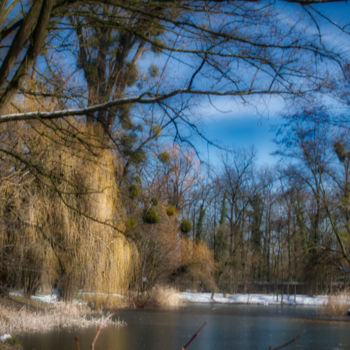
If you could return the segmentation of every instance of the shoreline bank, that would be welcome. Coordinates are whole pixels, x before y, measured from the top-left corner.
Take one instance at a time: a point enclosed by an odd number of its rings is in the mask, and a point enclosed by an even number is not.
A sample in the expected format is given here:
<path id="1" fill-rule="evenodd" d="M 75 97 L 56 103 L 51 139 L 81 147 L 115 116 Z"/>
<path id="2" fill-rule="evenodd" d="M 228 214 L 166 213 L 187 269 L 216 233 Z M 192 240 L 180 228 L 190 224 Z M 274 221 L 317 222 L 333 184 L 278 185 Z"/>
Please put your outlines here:
<path id="1" fill-rule="evenodd" d="M 99 326 L 106 327 L 111 325 L 116 326 L 124 326 L 123 321 L 116 320 L 111 312 L 112 308 L 107 307 L 102 311 L 97 312 L 90 307 L 85 303 L 75 301 L 71 303 L 58 302 L 56 295 L 35 295 L 30 299 L 26 299 L 22 297 L 20 292 L 12 292 L 9 297 L 0 298 L 0 336 L 6 334 L 16 335 L 22 333 L 39 333 L 61 328 L 78 328 L 95 327 Z M 173 290 L 165 290 L 162 299 L 176 300 L 174 305 L 164 303 L 163 307 L 158 305 L 159 308 L 174 308 L 194 304 L 226 304 L 277 305 L 307 306 L 325 309 L 325 316 L 327 313 L 327 306 L 332 297 L 325 295 L 313 296 L 303 295 L 241 294 L 236 294 L 184 292 L 177 292 Z M 350 301 L 347 297 L 342 310 L 346 311 L 350 306 Z M 97 295 L 108 297 L 108 294 L 96 293 Z M 329 313 L 329 318 L 332 319 L 336 313 L 333 314 Z M 338 313 L 338 315 L 346 315 L 343 313 Z M 136 308 L 134 304 L 129 306 Z M 123 307 L 119 307 L 115 309 L 122 309 Z M 89 293 L 89 295 L 94 295 L 94 293 Z M 129 307 L 125 303 L 125 307 Z M 123 298 L 123 296 L 117 296 Z"/>
<path id="2" fill-rule="evenodd" d="M 21 298 L 19 296 L 0 297 L 0 336 L 5 334 L 16 335 L 23 333 L 42 333 L 57 329 L 61 329 L 65 328 L 74 329 L 103 326 L 101 327 L 114 326 L 118 327 L 127 325 L 123 322 L 115 318 L 113 313 L 96 312 L 90 308 L 86 304 L 78 303 L 52 302 L 48 303 L 37 300 Z"/>
<path id="3" fill-rule="evenodd" d="M 211 303 L 234 304 L 245 304 L 268 305 L 276 305 L 280 304 L 287 305 L 298 305 L 321 306 L 325 305 L 328 301 L 328 296 L 324 295 L 315 296 L 287 294 L 280 294 L 276 295 L 270 294 L 260 294 L 256 293 L 248 294 L 239 293 L 235 294 L 211 293 L 180 292 L 176 294 L 182 301 L 193 303 Z"/>

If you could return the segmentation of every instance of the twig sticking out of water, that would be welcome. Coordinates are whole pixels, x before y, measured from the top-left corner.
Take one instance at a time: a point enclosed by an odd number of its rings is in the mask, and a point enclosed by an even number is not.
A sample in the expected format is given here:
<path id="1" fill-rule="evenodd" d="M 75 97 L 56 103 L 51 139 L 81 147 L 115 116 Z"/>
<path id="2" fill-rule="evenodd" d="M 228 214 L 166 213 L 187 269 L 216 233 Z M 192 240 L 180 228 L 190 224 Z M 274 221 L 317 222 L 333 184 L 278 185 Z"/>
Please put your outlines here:
<path id="1" fill-rule="evenodd" d="M 304 333 L 304 331 L 301 332 L 296 336 L 290 340 L 283 344 L 274 348 L 270 346 L 268 349 L 269 350 L 279 350 L 288 346 L 298 340 Z"/>
<path id="2" fill-rule="evenodd" d="M 202 329 L 203 329 L 207 322 L 204 322 L 200 327 L 193 335 L 187 343 L 183 346 L 181 350 L 186 350 L 188 347 L 192 342 L 198 335 Z"/>
<path id="3" fill-rule="evenodd" d="M 77 336 L 75 336 L 76 350 L 80 350 L 80 346 L 79 337 Z"/>
<path id="4" fill-rule="evenodd" d="M 96 334 L 91 344 L 91 350 L 94 350 L 95 346 L 95 344 L 102 330 L 102 328 L 103 327 L 99 326 Z"/>
<path id="5" fill-rule="evenodd" d="M 91 344 L 90 349 L 93 350 L 95 349 L 95 344 L 102 330 L 102 328 L 103 327 L 99 326 L 96 334 Z M 80 346 L 79 337 L 77 336 L 75 336 L 76 350 L 80 350 Z"/>

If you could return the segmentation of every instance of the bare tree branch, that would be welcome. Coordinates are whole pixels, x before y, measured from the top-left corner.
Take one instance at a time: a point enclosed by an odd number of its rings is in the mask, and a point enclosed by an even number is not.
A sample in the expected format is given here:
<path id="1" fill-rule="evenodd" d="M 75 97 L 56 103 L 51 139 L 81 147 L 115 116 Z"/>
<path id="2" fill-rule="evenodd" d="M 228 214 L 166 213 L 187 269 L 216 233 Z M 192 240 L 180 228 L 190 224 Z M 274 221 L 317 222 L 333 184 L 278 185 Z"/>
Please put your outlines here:
<path id="1" fill-rule="evenodd" d="M 108 109 L 112 107 L 135 103 L 146 104 L 151 104 L 165 100 L 178 95 L 202 95 L 225 96 L 237 96 L 260 95 L 289 95 L 291 92 L 279 90 L 260 90 L 224 91 L 200 90 L 194 90 L 185 88 L 187 89 L 177 89 L 161 95 L 154 96 L 150 93 L 144 93 L 136 97 L 127 97 L 118 99 L 104 103 L 84 108 L 76 109 L 71 109 L 49 112 L 34 112 L 10 114 L 0 116 L 0 123 L 3 123 L 13 121 L 19 121 L 41 119 L 56 119 L 71 116 L 78 116 L 85 115 L 92 112 Z M 305 91 L 300 91 L 296 94 L 300 95 L 307 92 Z M 152 96 L 147 98 L 147 95 Z"/>

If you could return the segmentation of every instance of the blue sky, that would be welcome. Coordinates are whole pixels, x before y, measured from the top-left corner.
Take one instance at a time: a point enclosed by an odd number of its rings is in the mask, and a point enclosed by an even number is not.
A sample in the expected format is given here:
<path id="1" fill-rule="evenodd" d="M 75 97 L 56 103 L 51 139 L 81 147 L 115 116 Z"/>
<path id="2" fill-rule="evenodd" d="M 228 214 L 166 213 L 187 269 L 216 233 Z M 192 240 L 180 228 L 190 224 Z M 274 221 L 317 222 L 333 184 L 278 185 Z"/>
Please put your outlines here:
<path id="1" fill-rule="evenodd" d="M 225 114 L 210 115 L 202 119 L 199 123 L 200 129 L 208 139 L 218 145 L 228 149 L 247 149 L 254 148 L 256 152 L 256 156 L 257 164 L 261 166 L 268 166 L 277 163 L 277 157 L 271 154 L 276 150 L 276 146 L 273 140 L 275 135 L 276 130 L 282 119 L 276 114 L 272 114 L 268 112 L 264 114 L 257 112 L 251 111 L 251 113 L 235 113 L 233 112 Z M 212 146 L 208 146 L 204 140 L 200 140 L 200 137 L 195 137 L 195 143 L 203 160 L 212 162 L 214 164 L 220 160 L 220 155 L 221 151 Z"/>
<path id="2" fill-rule="evenodd" d="M 249 148 L 254 147 L 257 154 L 257 163 L 262 166 L 275 164 L 278 157 L 271 155 L 277 148 L 273 140 L 278 127 L 282 121 L 282 115 L 286 112 L 286 108 L 282 98 L 275 98 L 256 99 L 250 100 L 250 104 L 245 104 L 238 100 L 233 101 L 232 98 L 218 99 L 213 103 L 215 108 L 208 102 L 204 102 L 203 105 L 197 106 L 194 113 L 197 118 L 201 131 L 212 141 L 222 146 L 229 148 Z M 350 35 L 346 35 L 324 20 L 319 18 L 324 41 L 325 45 L 334 46 L 340 48 L 344 56 L 350 56 Z M 316 7 L 323 12 L 321 13 L 327 14 L 341 26 L 349 22 L 350 14 L 350 5 L 347 1 L 338 3 L 324 4 Z M 212 147 L 208 148 L 206 144 L 196 139 L 195 144 L 198 145 L 199 152 L 205 161 L 209 160 L 215 164 L 219 158 L 219 151 Z M 314 29 L 307 27 L 305 31 L 311 33 Z M 288 11 L 283 14 L 289 20 Z M 289 5 L 283 5 L 288 9 Z"/>
<path id="3" fill-rule="evenodd" d="M 191 121 L 195 122 L 206 137 L 216 144 L 229 149 L 235 148 L 255 148 L 257 155 L 257 161 L 259 165 L 272 165 L 277 162 L 277 157 L 270 154 L 277 149 L 273 141 L 278 124 L 281 123 L 281 116 L 287 110 L 281 97 L 249 98 L 247 102 L 230 97 L 212 98 L 211 103 L 204 97 L 191 109 Z M 149 66 L 155 63 L 164 68 L 164 79 L 163 84 L 167 87 L 173 88 L 182 87 L 194 67 L 184 65 L 182 60 L 175 60 L 176 54 L 172 54 L 172 59 L 165 55 L 156 56 L 151 52 L 144 56 L 140 66 L 141 73 L 147 73 Z M 320 26 L 323 32 L 323 40 L 326 45 L 340 47 L 344 55 L 350 55 L 350 37 L 343 34 L 331 24 L 319 17 Z M 342 26 L 349 21 L 350 7 L 348 2 L 335 3 L 316 6 L 321 10 L 329 15 Z M 280 16 L 279 21 L 283 24 L 293 25 L 301 14 L 306 18 L 301 7 L 283 2 L 277 2 Z M 197 136 L 193 134 L 190 139 L 197 147 L 202 159 L 214 163 L 219 159 L 219 151 L 213 147 L 208 148 L 206 143 Z M 316 27 L 303 22 L 298 23 L 306 34 L 315 34 Z M 242 70 L 238 74 L 244 75 Z M 178 58 L 182 58 L 180 53 Z"/>
<path id="4" fill-rule="evenodd" d="M 217 144 L 230 149 L 236 149 L 243 148 L 247 149 L 254 147 L 257 154 L 257 163 L 260 165 L 271 165 L 275 163 L 277 159 L 271 154 L 275 149 L 275 145 L 273 141 L 274 133 L 273 124 L 277 121 L 275 117 L 273 121 L 270 117 L 252 116 L 235 116 L 231 118 L 216 118 L 213 120 L 209 120 L 203 123 L 202 129 L 211 140 Z M 214 147 L 211 147 L 209 155 L 211 159 L 215 163 L 215 158 L 219 157 L 220 151 L 215 149 Z M 207 147 L 203 143 L 199 148 L 204 160 L 207 156 Z"/>
<path id="5" fill-rule="evenodd" d="M 269 165 L 274 163 L 278 160 L 270 154 L 276 149 L 273 139 L 276 131 L 276 124 L 281 123 L 281 116 L 286 110 L 282 99 L 278 97 L 270 98 L 249 98 L 249 103 L 231 97 L 213 98 L 211 103 L 203 97 L 191 111 L 191 120 L 196 123 L 205 136 L 213 142 L 227 148 L 249 148 L 254 147 L 257 153 L 257 160 L 259 165 Z M 156 56 L 151 53 L 145 56 L 140 64 L 141 73 L 147 73 L 150 64 L 157 63 L 161 68 L 167 62 L 164 76 L 164 85 L 168 88 L 182 87 L 188 77 L 188 73 L 193 67 L 186 66 L 180 61 L 170 59 L 165 55 Z M 343 53 L 350 56 L 350 37 L 340 33 L 334 26 L 319 18 L 325 44 L 341 47 Z M 323 11 L 329 14 L 342 25 L 348 22 L 350 17 L 350 5 L 347 1 L 317 6 Z M 296 5 L 283 2 L 276 2 L 280 9 L 280 22 L 291 24 L 296 20 L 299 13 L 295 13 Z M 203 159 L 215 162 L 218 158 L 218 150 L 211 147 L 208 155 L 206 143 L 197 136 L 193 135 L 191 140 L 197 147 Z M 62 56 L 62 66 L 74 65 L 71 56 Z M 84 80 L 80 72 L 72 78 L 71 84 L 76 85 Z M 299 24 L 305 27 L 305 35 L 314 34 L 315 28 L 304 23 Z M 244 71 L 239 69 L 237 74 L 244 76 Z"/>
<path id="6" fill-rule="evenodd" d="M 244 103 L 240 98 L 224 97 L 211 99 L 211 103 L 205 99 L 199 104 L 192 109 L 193 117 L 200 129 L 207 138 L 214 143 L 227 149 L 251 149 L 253 146 L 256 152 L 258 165 L 272 165 L 277 162 L 277 158 L 271 154 L 275 151 L 276 147 L 273 141 L 276 129 L 281 122 L 281 116 L 285 108 L 285 103 L 281 97 L 276 96 L 274 97 L 261 97 L 251 98 L 249 103 Z M 220 159 L 220 150 L 213 147 L 208 147 L 205 141 L 200 139 L 200 137 L 193 136 L 192 140 L 197 147 L 203 160 L 215 163 Z"/>

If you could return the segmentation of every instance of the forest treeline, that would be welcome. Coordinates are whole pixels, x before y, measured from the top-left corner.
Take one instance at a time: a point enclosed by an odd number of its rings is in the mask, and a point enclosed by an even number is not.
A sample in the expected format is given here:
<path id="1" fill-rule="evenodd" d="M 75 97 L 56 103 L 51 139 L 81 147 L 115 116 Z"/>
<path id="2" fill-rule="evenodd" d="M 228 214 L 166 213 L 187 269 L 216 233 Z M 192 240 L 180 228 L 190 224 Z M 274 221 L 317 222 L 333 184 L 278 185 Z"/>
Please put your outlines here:
<path id="1" fill-rule="evenodd" d="M 325 20 L 342 38 L 348 35 L 347 26 L 338 24 L 311 4 L 286 4 L 282 2 L 152 1 L 108 1 L 2 0 L 0 7 L 0 292 L 21 288 L 28 296 L 39 290 L 58 290 L 62 298 L 68 300 L 79 290 L 110 293 L 147 292 L 159 284 L 169 284 L 181 289 L 232 292 L 252 292 L 263 286 L 276 290 L 301 286 L 309 293 L 330 292 L 345 285 L 349 266 L 350 204 L 348 125 L 343 113 L 328 112 L 324 101 L 332 101 L 344 111 L 348 102 L 349 64 L 340 44 L 327 47 L 323 39 Z M 232 98 L 232 103 L 258 103 L 258 97 L 280 96 L 291 108 L 283 115 L 285 123 L 276 133 L 276 167 L 258 166 L 254 150 L 229 150 L 210 164 L 202 163 L 193 144 L 193 134 L 212 146 L 198 124 L 198 106 L 220 106 L 220 97 Z M 287 22 L 280 12 L 292 14 Z"/>
<path id="2" fill-rule="evenodd" d="M 17 124 L 15 132 L 12 126 L 3 130 L 1 142 L 18 151 L 18 162 L 2 160 L 1 204 L 2 252 L 1 269 L 2 289 L 23 288 L 28 296 L 42 287 L 48 289 L 58 287 L 63 297 L 69 299 L 79 289 L 108 292 L 148 291 L 158 284 L 169 284 L 181 289 L 191 289 L 204 291 L 243 292 L 265 291 L 274 292 L 287 292 L 330 293 L 347 286 L 348 277 L 346 271 L 349 261 L 350 208 L 349 204 L 350 188 L 349 176 L 350 152 L 346 134 L 339 134 L 339 128 L 333 131 L 326 117 L 321 123 L 318 115 L 307 114 L 287 120 L 278 144 L 280 162 L 274 167 L 257 166 L 255 150 L 236 150 L 226 153 L 213 167 L 201 164 L 192 149 L 181 145 L 158 145 L 146 162 L 126 178 L 121 177 L 122 169 L 113 151 L 84 124 L 73 120 L 51 124 L 49 130 L 36 121 L 28 124 Z M 44 168 L 46 173 L 39 177 L 30 172 L 32 167 L 39 172 Z M 68 138 L 64 137 L 68 129 L 70 133 Z"/>
<path id="3" fill-rule="evenodd" d="M 349 242 L 349 162 L 350 152 L 347 133 L 342 133 L 338 127 L 332 128 L 328 117 L 307 113 L 291 118 L 286 118 L 277 138 L 276 149 L 277 165 L 272 167 L 256 166 L 254 151 L 235 151 L 224 159 L 219 166 L 220 172 L 199 188 L 188 212 L 193 222 L 193 236 L 195 240 L 206 239 L 214 253 L 216 282 L 220 290 L 229 291 L 263 291 L 321 293 L 330 293 L 348 286 Z"/>

